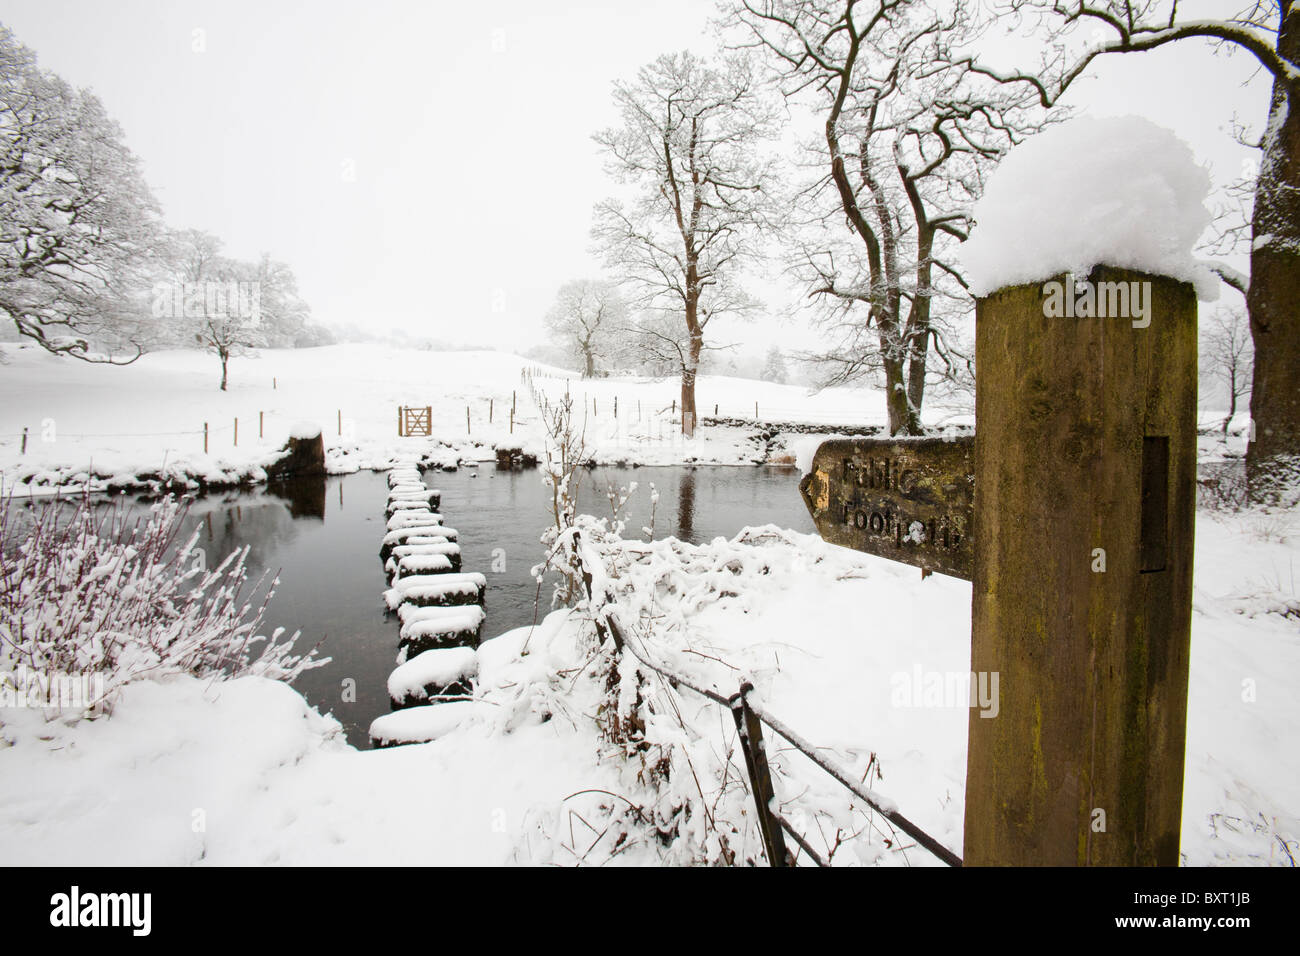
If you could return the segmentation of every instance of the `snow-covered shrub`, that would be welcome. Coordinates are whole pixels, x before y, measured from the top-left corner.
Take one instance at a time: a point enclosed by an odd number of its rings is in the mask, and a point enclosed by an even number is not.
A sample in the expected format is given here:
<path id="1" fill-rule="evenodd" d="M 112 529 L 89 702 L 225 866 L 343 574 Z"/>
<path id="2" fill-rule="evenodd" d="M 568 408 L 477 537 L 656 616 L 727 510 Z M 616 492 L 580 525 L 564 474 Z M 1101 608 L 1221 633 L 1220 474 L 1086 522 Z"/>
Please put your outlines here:
<path id="1" fill-rule="evenodd" d="M 613 575 L 623 557 L 622 510 L 635 487 L 607 489 L 611 518 L 576 513 L 562 532 L 548 533 L 554 566 L 578 568 L 591 575 L 592 600 L 583 587 L 574 603 L 577 617 L 587 622 L 576 650 L 580 659 L 567 662 L 554 694 L 585 699 L 584 718 L 594 720 L 601 743 L 601 758 L 617 766 L 623 786 L 618 794 L 595 790 L 579 794 L 536 821 L 537 829 L 585 863 L 598 864 L 625 853 L 629 848 L 653 845 L 653 857 L 673 865 L 730 865 L 762 862 L 762 849 L 741 758 L 734 745 L 734 730 L 725 733 L 732 716 L 709 703 L 703 718 L 710 730 L 701 733 L 698 698 L 687 699 L 661 675 L 643 665 L 627 646 L 618 647 L 605 616 L 607 608 L 602 596 L 618 591 L 620 582 L 607 576 L 605 558 L 614 559 Z M 625 639 L 660 652 L 644 619 L 620 617 Z M 600 836 L 570 847 L 563 822 L 573 816 L 586 820 Z M 724 736 L 732 742 L 721 748 L 711 720 L 724 719 Z M 579 678 L 590 691 L 575 689 Z"/>
<path id="2" fill-rule="evenodd" d="M 570 551 L 562 546 L 560 539 L 574 525 L 581 471 L 589 463 L 585 443 L 585 422 L 580 426 L 575 419 L 572 399 L 568 394 L 554 405 L 546 401 L 539 405 L 547 435 L 543 481 L 551 493 L 552 523 L 543 534 L 542 543 L 546 549 L 546 559 L 531 570 L 539 585 L 546 570 L 556 570 L 559 574 L 552 598 L 552 607 L 572 606 L 581 598 L 582 584 L 580 573 Z"/>
<path id="3" fill-rule="evenodd" d="M 749 700 L 763 706 L 781 669 L 762 644 L 749 651 L 717 647 L 697 621 L 724 613 L 738 623 L 774 581 L 805 574 L 829 556 L 810 550 L 805 536 L 771 526 L 747 529 L 734 539 L 693 545 L 670 538 L 649 543 L 621 537 L 618 520 L 579 514 L 559 544 L 571 548 L 578 536 L 582 567 L 592 574 L 592 600 L 579 602 L 569 619 L 571 626 L 586 621 L 577 659 L 566 659 L 554 683 L 556 696 L 566 695 L 582 704 L 568 708 L 596 724 L 602 761 L 618 770 L 618 785 L 576 794 L 534 821 L 532 851 L 547 842 L 563 849 L 554 859 L 598 865 L 618 857 L 678 865 L 767 865 L 747 770 L 730 708 L 684 687 L 684 681 L 728 699 L 745 682 L 753 685 Z M 774 806 L 830 865 L 909 865 L 934 862 L 875 808 L 844 788 L 768 727 L 764 740 L 776 796 Z M 815 748 L 870 790 L 884 775 L 874 750 L 822 745 Z M 816 573 L 835 579 L 859 576 L 858 563 L 830 554 L 828 565 Z M 802 866 L 812 861 L 788 838 L 786 846 Z M 616 645 L 610 624 L 611 612 L 618 617 L 623 644 Z"/>
<path id="4" fill-rule="evenodd" d="M 210 571 L 196 547 L 198 528 L 186 539 L 180 539 L 186 509 L 172 497 L 153 505 L 147 519 L 132 521 L 120 506 L 97 511 L 86 497 L 71 512 L 63 502 L 46 503 L 28 530 L 20 530 L 20 510 L 9 498 L 0 510 L 0 670 L 11 684 L 16 671 L 31 675 L 80 675 L 92 677 L 93 699 L 79 700 L 73 717 L 111 705 L 117 689 L 132 681 L 175 674 L 220 678 L 254 675 L 286 681 L 329 660 L 291 653 L 298 634 L 283 642 L 279 628 L 269 637 L 258 633 L 275 581 L 256 606 L 246 595 L 248 548 L 237 550 Z"/>

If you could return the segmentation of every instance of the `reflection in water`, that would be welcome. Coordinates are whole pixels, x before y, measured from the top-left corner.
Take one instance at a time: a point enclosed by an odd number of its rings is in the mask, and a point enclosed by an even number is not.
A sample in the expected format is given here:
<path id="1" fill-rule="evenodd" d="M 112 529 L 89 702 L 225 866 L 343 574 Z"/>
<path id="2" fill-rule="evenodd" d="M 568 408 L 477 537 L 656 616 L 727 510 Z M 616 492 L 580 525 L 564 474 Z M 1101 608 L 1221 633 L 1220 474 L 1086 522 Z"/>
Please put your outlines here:
<path id="1" fill-rule="evenodd" d="M 325 518 L 326 480 L 324 475 L 317 476 L 304 476 L 287 479 L 281 479 L 268 483 L 267 489 L 270 493 L 288 501 L 290 513 L 294 518 Z M 339 503 L 342 507 L 342 483 L 339 481 Z"/>
<path id="2" fill-rule="evenodd" d="M 694 536 L 695 501 L 695 487 L 696 479 L 694 469 L 687 469 L 680 475 L 678 493 L 677 538 L 688 541 L 693 540 Z"/>

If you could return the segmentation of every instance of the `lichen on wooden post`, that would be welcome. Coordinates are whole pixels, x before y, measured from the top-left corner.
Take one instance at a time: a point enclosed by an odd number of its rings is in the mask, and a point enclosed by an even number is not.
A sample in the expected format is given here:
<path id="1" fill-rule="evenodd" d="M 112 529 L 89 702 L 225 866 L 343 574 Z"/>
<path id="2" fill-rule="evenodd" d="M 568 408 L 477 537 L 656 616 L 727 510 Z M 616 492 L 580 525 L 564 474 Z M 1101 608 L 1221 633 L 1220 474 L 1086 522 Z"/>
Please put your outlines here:
<path id="1" fill-rule="evenodd" d="M 964 850 L 966 865 L 1178 865 L 1189 657 L 1196 452 L 1196 302 L 1191 285 L 1163 277 L 1098 266 L 1081 288 L 1066 317 L 1049 301 L 1054 294 L 1077 295 L 1072 278 L 1002 289 L 976 302 L 976 409 L 972 671 L 999 673 L 1000 700 L 996 718 L 970 712 Z M 1121 283 L 1128 294 L 1129 314 L 1115 308 Z"/>

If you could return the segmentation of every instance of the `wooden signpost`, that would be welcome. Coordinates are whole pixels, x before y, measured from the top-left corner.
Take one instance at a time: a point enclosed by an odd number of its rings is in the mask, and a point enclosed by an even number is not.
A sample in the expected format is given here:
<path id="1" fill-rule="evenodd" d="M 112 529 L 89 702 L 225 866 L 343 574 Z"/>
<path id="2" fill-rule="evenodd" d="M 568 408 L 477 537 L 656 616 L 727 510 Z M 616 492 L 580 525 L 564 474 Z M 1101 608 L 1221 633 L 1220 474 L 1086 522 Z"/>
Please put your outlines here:
<path id="1" fill-rule="evenodd" d="M 821 537 L 832 543 L 969 580 L 973 569 L 972 529 L 973 517 L 973 435 L 947 438 L 831 440 L 822 444 L 814 456 L 813 467 L 800 483 L 800 490 Z"/>
<path id="2" fill-rule="evenodd" d="M 1001 290 L 976 302 L 976 436 L 972 439 L 826 441 L 799 487 L 821 535 L 831 542 L 972 581 L 972 673 L 998 673 L 1001 699 L 995 718 L 970 710 L 963 856 L 965 865 L 1178 865 L 1179 857 L 1190 635 L 1196 451 L 1196 303 L 1191 285 L 1168 278 L 1099 267 L 1078 286 L 1072 277 Z M 1135 303 L 1131 315 L 1102 307 L 1060 311 L 1061 293 L 1086 303 Z"/>

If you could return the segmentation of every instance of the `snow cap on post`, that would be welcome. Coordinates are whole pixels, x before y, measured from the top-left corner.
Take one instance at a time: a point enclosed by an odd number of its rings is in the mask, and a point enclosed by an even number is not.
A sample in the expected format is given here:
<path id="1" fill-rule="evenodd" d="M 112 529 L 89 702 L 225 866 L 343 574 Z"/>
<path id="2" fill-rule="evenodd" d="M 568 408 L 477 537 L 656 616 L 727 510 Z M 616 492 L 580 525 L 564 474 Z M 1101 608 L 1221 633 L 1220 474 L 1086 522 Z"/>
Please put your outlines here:
<path id="1" fill-rule="evenodd" d="M 298 422 L 293 425 L 290 431 L 290 437 L 294 439 L 301 440 L 314 439 L 322 434 L 322 429 L 320 425 L 315 423 L 303 420 Z"/>
<path id="2" fill-rule="evenodd" d="M 959 252 L 973 294 L 981 298 L 1005 287 L 1046 281 L 1065 273 L 1085 278 L 1097 264 L 1167 276 L 1193 284 L 1201 301 L 1213 301 L 1218 295 L 1217 279 L 1193 254 L 1195 244 L 1212 219 L 1204 203 L 1211 184 L 1207 171 L 1195 162 L 1191 148 L 1173 132 L 1138 116 L 1103 118 L 1078 117 L 1043 131 L 1011 150 L 992 175 L 983 195 L 973 208 L 974 228 Z"/>

